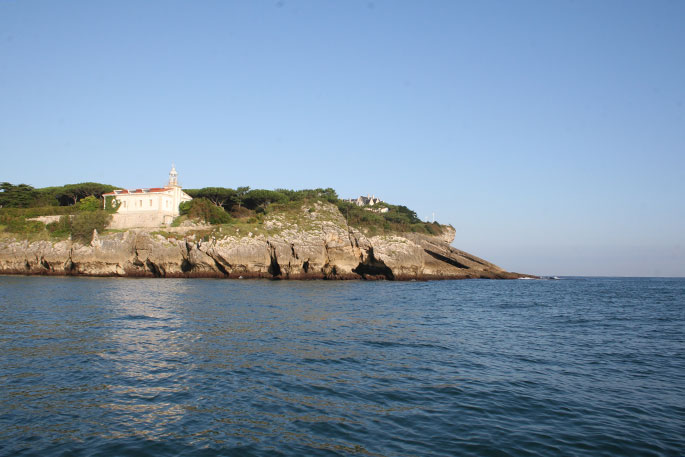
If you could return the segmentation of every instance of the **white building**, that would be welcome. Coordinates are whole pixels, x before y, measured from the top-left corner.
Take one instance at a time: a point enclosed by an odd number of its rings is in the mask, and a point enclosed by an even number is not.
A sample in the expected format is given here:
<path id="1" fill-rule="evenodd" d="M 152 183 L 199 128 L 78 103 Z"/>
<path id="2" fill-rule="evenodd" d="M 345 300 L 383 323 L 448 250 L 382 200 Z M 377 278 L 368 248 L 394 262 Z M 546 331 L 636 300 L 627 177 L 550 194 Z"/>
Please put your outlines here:
<path id="1" fill-rule="evenodd" d="M 356 199 L 350 199 L 345 201 L 347 201 L 361 207 L 368 207 L 376 205 L 384 202 L 373 195 L 368 195 L 365 197 L 361 196 Z M 364 208 L 367 210 L 380 213 L 388 212 L 388 207 L 382 206 L 378 208 Z"/>
<path id="2" fill-rule="evenodd" d="M 121 229 L 139 227 L 157 227 L 171 224 L 174 218 L 179 216 L 179 204 L 193 199 L 182 190 L 178 183 L 178 174 L 173 166 L 169 175 L 169 181 L 166 187 L 160 188 L 141 188 L 133 190 L 118 189 L 103 195 L 105 209 L 109 204 L 111 208 L 119 206 L 113 217 L 109 228 Z"/>

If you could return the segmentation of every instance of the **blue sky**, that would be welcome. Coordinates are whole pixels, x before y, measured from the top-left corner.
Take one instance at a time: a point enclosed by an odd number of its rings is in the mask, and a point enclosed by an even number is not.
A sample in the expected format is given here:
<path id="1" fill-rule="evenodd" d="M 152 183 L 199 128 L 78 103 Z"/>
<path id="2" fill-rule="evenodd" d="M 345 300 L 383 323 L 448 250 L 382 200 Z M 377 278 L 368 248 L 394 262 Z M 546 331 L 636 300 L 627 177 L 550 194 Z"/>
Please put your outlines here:
<path id="1" fill-rule="evenodd" d="M 151 1 L 69 2 L 0 0 L 0 180 L 42 187 L 89 180 L 129 187 L 161 185 L 174 161 L 184 187 L 216 186 L 266 188 L 334 187 L 344 198 L 370 193 L 392 203 L 406 204 L 425 219 L 435 212 L 438 220 L 458 229 L 454 245 L 515 271 L 542 274 L 594 275 L 685 276 L 685 2 L 679 1 L 331 1 Z"/>

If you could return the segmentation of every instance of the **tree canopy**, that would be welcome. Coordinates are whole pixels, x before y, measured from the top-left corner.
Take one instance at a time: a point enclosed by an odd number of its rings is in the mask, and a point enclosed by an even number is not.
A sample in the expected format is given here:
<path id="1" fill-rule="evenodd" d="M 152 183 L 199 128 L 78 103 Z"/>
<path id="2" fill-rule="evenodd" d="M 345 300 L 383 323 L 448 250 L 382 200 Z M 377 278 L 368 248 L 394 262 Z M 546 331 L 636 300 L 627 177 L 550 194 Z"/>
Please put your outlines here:
<path id="1" fill-rule="evenodd" d="M 235 188 L 211 187 L 184 190 L 194 199 L 180 205 L 181 214 L 201 219 L 212 224 L 226 224 L 235 218 L 240 219 L 254 217 L 256 213 L 268 213 L 270 205 L 280 205 L 292 203 L 298 207 L 308 202 L 325 201 L 335 204 L 346 219 L 349 225 L 367 229 L 374 233 L 391 231 L 398 232 L 416 231 L 434 234 L 441 231 L 440 225 L 422 222 L 414 211 L 402 205 L 382 204 L 388 211 L 383 213 L 377 212 L 377 208 L 361 207 L 340 199 L 333 188 L 322 188 L 296 190 L 284 189 L 251 189 L 247 185 Z M 51 214 L 78 214 L 102 211 L 102 195 L 115 189 L 112 185 L 88 182 L 53 187 L 35 188 L 26 184 L 13 184 L 3 181 L 0 185 L 0 215 L 5 218 L 4 225 L 23 230 L 30 230 L 25 218 Z M 82 216 L 76 224 L 78 235 L 86 238 L 86 232 L 95 228 L 100 229 L 103 216 Z M 110 213 L 117 209 L 107 208 Z"/>
<path id="2" fill-rule="evenodd" d="M 23 184 L 14 185 L 7 182 L 2 182 L 0 185 L 0 207 L 25 208 L 30 207 L 36 199 L 39 193 L 36 189 L 29 185 Z"/>
<path id="3" fill-rule="evenodd" d="M 289 200 L 288 197 L 280 192 L 270 190 L 256 189 L 246 193 L 244 200 L 245 207 L 252 209 L 262 208 L 271 203 L 283 203 Z"/>
<path id="4" fill-rule="evenodd" d="M 74 205 L 80 200 L 86 197 L 91 196 L 98 199 L 105 193 L 112 191 L 116 188 L 110 185 L 92 182 L 79 183 L 60 186 L 41 188 L 37 189 L 27 184 L 20 184 L 16 185 L 3 181 L 0 185 L 0 207 L 13 208 L 23 208 L 47 206 L 69 206 Z"/>
<path id="5" fill-rule="evenodd" d="M 208 200 L 218 207 L 222 207 L 229 210 L 233 205 L 238 203 L 237 192 L 236 190 L 230 188 L 218 187 L 206 187 L 201 189 L 190 189 L 185 191 L 193 198 L 204 198 Z"/>
<path id="6" fill-rule="evenodd" d="M 58 188 L 55 194 L 55 198 L 60 202 L 60 205 L 65 206 L 75 204 L 83 198 L 90 196 L 100 198 L 105 193 L 113 191 L 115 188 L 114 186 L 92 182 L 83 182 L 85 183 L 70 184 L 62 186 L 62 188 Z"/>

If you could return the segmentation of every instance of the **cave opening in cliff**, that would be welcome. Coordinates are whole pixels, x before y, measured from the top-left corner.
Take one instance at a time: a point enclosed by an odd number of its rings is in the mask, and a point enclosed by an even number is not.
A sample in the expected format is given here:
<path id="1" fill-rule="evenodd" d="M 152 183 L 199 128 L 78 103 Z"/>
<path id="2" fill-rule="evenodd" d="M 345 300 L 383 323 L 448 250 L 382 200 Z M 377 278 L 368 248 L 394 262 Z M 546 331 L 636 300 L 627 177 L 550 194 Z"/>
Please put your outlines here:
<path id="1" fill-rule="evenodd" d="M 391 269 L 382 261 L 375 258 L 373 248 L 368 248 L 366 260 L 360 262 L 358 266 L 354 269 L 352 271 L 366 279 L 384 278 L 390 280 L 394 280 L 394 275 Z"/>

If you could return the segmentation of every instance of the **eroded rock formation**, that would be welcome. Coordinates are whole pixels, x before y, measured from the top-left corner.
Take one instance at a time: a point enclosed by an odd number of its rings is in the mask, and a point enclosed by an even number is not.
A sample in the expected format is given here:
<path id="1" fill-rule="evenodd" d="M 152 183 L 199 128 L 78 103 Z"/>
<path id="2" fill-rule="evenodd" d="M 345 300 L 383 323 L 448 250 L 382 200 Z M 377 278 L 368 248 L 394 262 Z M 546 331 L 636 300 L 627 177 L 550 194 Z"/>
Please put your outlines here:
<path id="1" fill-rule="evenodd" d="M 202 239 L 195 234 L 162 234 L 146 229 L 135 229 L 124 232 L 95 235 L 89 246 L 70 241 L 0 241 L 0 273 L 11 274 L 82 275 L 98 276 L 267 278 L 294 279 L 384 279 L 392 280 L 478 278 L 517 278 L 523 275 L 508 272 L 491 263 L 450 246 L 456 232 L 450 226 L 439 236 L 412 234 L 369 236 L 347 225 L 344 218 L 332 204 L 316 204 L 314 211 L 303 207 L 299 219 L 289 220 L 277 214 L 267 217 L 262 234 L 212 233 Z"/>

